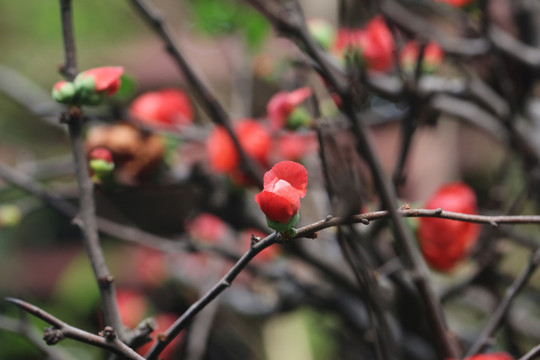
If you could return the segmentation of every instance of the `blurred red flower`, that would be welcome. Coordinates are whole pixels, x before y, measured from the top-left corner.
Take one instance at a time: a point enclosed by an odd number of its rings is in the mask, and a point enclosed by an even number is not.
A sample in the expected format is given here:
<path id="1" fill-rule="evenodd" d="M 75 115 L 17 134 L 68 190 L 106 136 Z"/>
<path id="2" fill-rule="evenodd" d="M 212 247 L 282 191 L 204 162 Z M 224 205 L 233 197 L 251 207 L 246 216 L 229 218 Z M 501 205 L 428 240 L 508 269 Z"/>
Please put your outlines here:
<path id="1" fill-rule="evenodd" d="M 340 58 L 344 51 L 355 50 L 360 50 L 361 57 L 365 60 L 368 68 L 377 71 L 385 71 L 391 68 L 393 64 L 394 40 L 392 35 L 382 17 L 376 16 L 367 23 L 365 29 L 339 29 L 336 41 L 334 48 Z"/>
<path id="2" fill-rule="evenodd" d="M 281 91 L 273 95 L 267 105 L 267 111 L 271 125 L 273 130 L 277 130 L 286 127 L 288 118 L 297 106 L 298 106 L 312 94 L 311 88 L 307 87 L 303 87 L 290 92 Z"/>
<path id="3" fill-rule="evenodd" d="M 209 213 L 200 214 L 187 224 L 187 228 L 191 236 L 201 240 L 204 240 L 213 243 L 220 241 L 226 235 L 227 231 L 227 224 L 222 220 L 216 216 Z"/>
<path id="4" fill-rule="evenodd" d="M 168 88 L 157 91 L 144 93 L 135 98 L 130 107 L 130 113 L 133 118 L 142 123 L 149 126 L 161 128 L 173 128 L 179 126 L 183 126 L 190 125 L 193 121 L 193 108 L 189 97 L 182 91 L 178 89 Z"/>
<path id="5" fill-rule="evenodd" d="M 455 7 L 462 7 L 474 1 L 475 0 L 435 0 L 439 2 L 444 2 L 451 5 Z"/>
<path id="6" fill-rule="evenodd" d="M 421 250 L 428 264 L 435 269 L 442 271 L 449 271 L 463 258 L 476 241 L 478 237 L 480 229 L 478 224 L 447 219 L 429 218 L 420 218 L 418 233 L 418 238 Z M 477 214 L 476 196 L 472 189 L 464 183 L 457 182 L 443 186 L 429 199 L 425 205 L 426 209 L 434 209 L 441 208 L 446 211 L 457 212 L 467 214 Z"/>
<path id="7" fill-rule="evenodd" d="M 269 220 L 280 223 L 288 223 L 298 212 L 300 205 L 300 199 L 305 196 L 307 184 L 307 171 L 305 167 L 298 163 L 291 161 L 282 161 L 277 164 L 264 175 L 264 190 L 255 196 L 255 200 L 263 212 Z"/>
<path id="8" fill-rule="evenodd" d="M 514 358 L 510 355 L 504 352 L 496 352 L 498 353 L 478 354 L 467 358 L 464 360 L 514 360 Z"/>
<path id="9" fill-rule="evenodd" d="M 240 158 L 232 139 L 227 132 L 225 128 L 221 126 L 216 126 L 208 138 L 206 144 L 207 152 L 212 169 L 221 173 L 230 173 L 236 171 L 239 165 Z M 235 134 L 237 135 L 238 139 L 246 154 L 263 165 L 266 165 L 267 160 L 271 145 L 271 138 L 269 133 L 265 127 L 258 122 L 250 119 L 244 119 L 237 122 L 234 127 Z"/>
<path id="10" fill-rule="evenodd" d="M 132 329 L 138 325 L 143 320 L 148 308 L 148 303 L 144 296 L 137 291 L 119 288 L 116 293 L 117 300 L 121 319 L 123 324 L 128 328 Z"/>

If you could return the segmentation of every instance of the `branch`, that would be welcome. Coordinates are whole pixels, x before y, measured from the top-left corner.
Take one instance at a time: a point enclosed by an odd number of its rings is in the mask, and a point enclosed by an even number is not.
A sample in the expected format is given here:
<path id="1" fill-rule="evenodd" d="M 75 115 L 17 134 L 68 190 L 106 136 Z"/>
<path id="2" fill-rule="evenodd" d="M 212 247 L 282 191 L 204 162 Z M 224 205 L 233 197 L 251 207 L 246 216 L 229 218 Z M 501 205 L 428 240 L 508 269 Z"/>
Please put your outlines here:
<path id="1" fill-rule="evenodd" d="M 11 298 L 6 298 L 5 300 L 15 305 L 21 309 L 52 325 L 44 331 L 44 340 L 49 345 L 53 345 L 65 338 L 69 338 L 104 349 L 133 360 L 144 360 L 144 358 L 138 354 L 121 341 L 120 341 L 112 329 L 113 328 L 107 327 L 101 332 L 103 335 L 99 336 L 71 326 L 50 314 L 40 308 L 19 299 Z"/>
<path id="2" fill-rule="evenodd" d="M 256 255 L 268 247 L 282 240 L 281 235 L 274 233 L 253 245 L 235 264 L 221 280 L 217 283 L 204 295 L 196 302 L 189 307 L 169 328 L 162 336 L 159 336 L 156 342 L 146 356 L 147 360 L 156 360 L 158 356 L 163 350 L 186 326 L 193 318 L 213 300 L 227 288 L 231 286 L 232 283 L 238 275 L 249 263 Z"/>
<path id="3" fill-rule="evenodd" d="M 125 331 L 120 318 L 113 282 L 113 278 L 109 273 L 102 250 L 99 243 L 96 220 L 93 193 L 93 184 L 89 176 L 88 168 L 83 136 L 83 122 L 81 109 L 77 107 L 71 107 L 66 118 L 70 136 L 75 167 L 75 172 L 79 189 L 81 226 L 85 245 L 100 291 L 105 325 L 111 325 L 123 340 Z M 72 21 L 71 0 L 60 0 L 63 38 L 64 39 L 65 61 L 63 68 L 64 75 L 69 81 L 73 80 L 77 72 L 75 49 Z"/>
<path id="4" fill-rule="evenodd" d="M 29 323 L 26 318 L 17 320 L 4 316 L 0 315 L 0 328 L 23 336 L 40 350 L 43 354 L 47 356 L 47 359 L 62 360 L 76 360 L 67 353 L 51 347 L 44 344 L 38 332 Z M 21 313 L 21 315 L 26 313 Z"/>
<path id="5" fill-rule="evenodd" d="M 507 289 L 504 297 L 489 320 L 486 326 L 478 338 L 468 351 L 467 355 L 468 357 L 482 352 L 489 344 L 489 340 L 493 335 L 495 331 L 499 328 L 513 301 L 520 291 L 527 283 L 537 268 L 540 264 L 540 247 L 531 256 L 529 262 L 512 284 Z"/>
<path id="6" fill-rule="evenodd" d="M 234 132 L 230 118 L 216 98 L 205 86 L 192 69 L 181 53 L 179 47 L 175 41 L 169 27 L 156 12 L 147 4 L 142 0 L 130 0 L 132 4 L 143 18 L 161 38 L 166 45 L 167 49 L 190 84 L 197 98 L 209 117 L 215 124 L 222 125 L 226 130 L 230 136 L 240 156 L 242 165 L 244 169 L 252 178 L 261 189 L 263 187 L 262 180 L 263 176 L 263 172 L 260 166 L 247 155 Z"/>

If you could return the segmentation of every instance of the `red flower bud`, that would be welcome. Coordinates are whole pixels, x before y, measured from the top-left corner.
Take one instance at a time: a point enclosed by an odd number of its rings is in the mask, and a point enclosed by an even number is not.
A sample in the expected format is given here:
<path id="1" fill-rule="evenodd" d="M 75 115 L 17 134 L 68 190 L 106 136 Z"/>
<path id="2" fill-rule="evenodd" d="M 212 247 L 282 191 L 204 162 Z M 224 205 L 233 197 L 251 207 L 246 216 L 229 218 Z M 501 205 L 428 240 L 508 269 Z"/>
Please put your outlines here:
<path id="1" fill-rule="evenodd" d="M 298 163 L 290 161 L 282 161 L 276 165 L 264 175 L 264 190 L 255 196 L 255 200 L 268 219 L 274 222 L 285 224 L 297 215 L 300 205 L 300 199 L 305 196 L 307 184 L 307 171 L 305 167 Z"/>
<path id="2" fill-rule="evenodd" d="M 181 90 L 171 88 L 153 92 L 147 92 L 138 96 L 133 102 L 130 107 L 131 116 L 138 121 L 147 125 L 155 127 L 172 127 L 190 125 L 193 121 L 193 108 L 189 97 Z"/>
<path id="3" fill-rule="evenodd" d="M 293 110 L 312 94 L 312 89 L 308 87 L 304 87 L 290 92 L 283 91 L 279 92 L 272 96 L 267 105 L 267 110 L 272 129 L 277 130 L 286 126 L 289 115 L 293 112 Z"/>
<path id="4" fill-rule="evenodd" d="M 90 78 L 94 81 L 94 91 L 99 93 L 103 92 L 110 96 L 115 94 L 120 87 L 121 83 L 121 77 L 124 71 L 123 67 L 100 67 L 96 68 L 93 68 L 80 73 L 77 77 L 76 82 L 84 82 L 85 79 Z"/>
<path id="5" fill-rule="evenodd" d="M 464 257 L 477 240 L 479 234 L 480 228 L 478 224 L 447 219 L 429 218 L 421 218 L 419 223 L 418 234 L 418 238 L 421 249 L 424 256 L 429 265 L 438 270 L 443 271 L 449 271 Z M 428 201 L 425 206 L 427 209 L 434 209 L 441 208 L 446 211 L 450 211 L 468 214 L 477 214 L 476 197 L 472 189 L 467 185 L 463 183 L 451 183 L 440 188 Z"/>
<path id="6" fill-rule="evenodd" d="M 222 173 L 230 173 L 234 171 L 238 168 L 240 158 L 232 140 L 224 127 L 218 125 L 210 135 L 206 144 L 207 151 L 211 167 L 216 171 Z M 262 164 L 265 164 L 271 147 L 271 137 L 265 127 L 255 120 L 245 119 L 237 122 L 234 129 L 240 143 L 244 150 L 248 155 Z"/>

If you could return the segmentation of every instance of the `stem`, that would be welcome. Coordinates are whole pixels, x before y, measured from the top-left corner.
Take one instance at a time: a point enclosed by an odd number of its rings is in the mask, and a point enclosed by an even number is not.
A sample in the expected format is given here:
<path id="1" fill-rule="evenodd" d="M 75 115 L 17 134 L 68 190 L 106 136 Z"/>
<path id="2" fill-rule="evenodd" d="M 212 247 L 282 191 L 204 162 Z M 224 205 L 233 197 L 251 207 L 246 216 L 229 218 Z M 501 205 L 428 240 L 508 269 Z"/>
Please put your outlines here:
<path id="1" fill-rule="evenodd" d="M 97 229 L 93 191 L 93 184 L 89 176 L 83 136 L 83 121 L 81 108 L 71 107 L 67 119 L 75 167 L 75 172 L 79 190 L 80 206 L 79 215 L 82 223 L 81 228 L 86 249 L 99 287 L 103 311 L 104 323 L 111 326 L 119 335 L 124 340 L 124 329 L 119 314 L 113 282 L 113 278 L 110 274 L 105 261 L 104 255 L 100 246 Z M 73 80 L 77 72 L 75 45 L 73 32 L 71 0 L 60 0 L 62 25 L 65 54 L 64 72 L 67 80 Z"/>

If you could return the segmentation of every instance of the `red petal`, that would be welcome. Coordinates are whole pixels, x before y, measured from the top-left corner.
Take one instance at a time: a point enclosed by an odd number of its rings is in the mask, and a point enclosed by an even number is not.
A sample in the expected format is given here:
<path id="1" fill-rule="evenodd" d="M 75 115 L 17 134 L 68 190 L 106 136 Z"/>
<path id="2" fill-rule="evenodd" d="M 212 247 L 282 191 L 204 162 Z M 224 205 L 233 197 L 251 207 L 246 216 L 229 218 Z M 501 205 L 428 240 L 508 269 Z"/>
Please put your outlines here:
<path id="1" fill-rule="evenodd" d="M 279 195 L 268 191 L 263 191 L 255 196 L 255 200 L 265 215 L 271 220 L 276 222 L 285 223 L 289 222 L 292 217 L 297 213 L 300 205 L 300 201 L 298 195 L 294 200 L 295 191 L 287 193 L 288 198 Z"/>
<path id="2" fill-rule="evenodd" d="M 131 115 L 138 120 L 149 125 L 158 127 L 176 125 L 188 125 L 192 123 L 193 117 L 193 109 L 189 97 L 183 91 L 176 89 L 164 89 L 156 92 L 148 92 L 140 95 L 135 99 L 130 107 Z"/>
<path id="3" fill-rule="evenodd" d="M 216 171 L 221 173 L 233 171 L 239 165 L 239 157 L 233 142 L 225 128 L 217 126 L 207 139 L 206 146 L 207 151 L 211 167 Z"/>
<path id="4" fill-rule="evenodd" d="M 248 155 L 256 160 L 260 163 L 265 164 L 272 145 L 272 140 L 270 135 L 266 128 L 258 122 L 250 119 L 245 119 L 238 122 L 235 127 L 235 132 L 237 135 L 240 143 Z"/>
<path id="5" fill-rule="evenodd" d="M 84 71 L 84 76 L 90 76 L 94 78 L 95 83 L 96 91 L 101 92 L 105 91 L 107 94 L 112 95 L 117 91 L 120 85 L 120 78 L 124 71 L 123 67 L 99 67 Z"/>
<path id="6" fill-rule="evenodd" d="M 286 180 L 298 193 L 299 197 L 303 198 L 305 196 L 307 184 L 307 177 L 308 177 L 306 168 L 302 165 L 293 161 L 282 161 L 278 163 L 264 175 L 264 186 L 265 190 L 273 190 L 273 187 L 278 180 Z"/>

